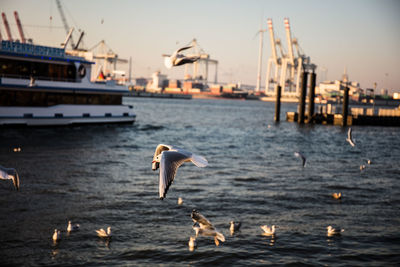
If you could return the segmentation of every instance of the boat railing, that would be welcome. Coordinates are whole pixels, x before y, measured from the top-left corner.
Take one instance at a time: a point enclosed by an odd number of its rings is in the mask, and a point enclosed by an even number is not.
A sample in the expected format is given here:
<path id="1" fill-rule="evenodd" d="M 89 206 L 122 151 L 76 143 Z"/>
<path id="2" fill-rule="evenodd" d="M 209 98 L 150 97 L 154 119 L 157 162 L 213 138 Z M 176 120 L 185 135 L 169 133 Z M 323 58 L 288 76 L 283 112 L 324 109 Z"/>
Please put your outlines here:
<path id="1" fill-rule="evenodd" d="M 0 74 L 0 78 L 5 78 L 22 79 L 26 79 L 30 80 L 32 78 L 36 81 L 44 80 L 47 81 L 69 82 L 79 82 L 79 80 L 78 79 L 66 78 L 53 77 L 39 76 L 32 75 L 32 76 L 25 75 L 7 74 Z"/>

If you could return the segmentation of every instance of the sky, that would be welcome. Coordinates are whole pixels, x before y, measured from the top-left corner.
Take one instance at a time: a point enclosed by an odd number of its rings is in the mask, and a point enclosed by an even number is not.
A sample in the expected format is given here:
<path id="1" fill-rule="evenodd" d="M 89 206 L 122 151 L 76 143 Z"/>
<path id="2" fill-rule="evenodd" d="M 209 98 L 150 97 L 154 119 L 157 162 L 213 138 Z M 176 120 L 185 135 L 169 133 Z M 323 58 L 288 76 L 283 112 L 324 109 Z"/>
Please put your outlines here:
<path id="1" fill-rule="evenodd" d="M 340 80 L 345 69 L 351 81 L 359 82 L 362 88 L 373 88 L 376 82 L 378 92 L 384 88 L 392 92 L 400 92 L 400 54 L 400 1 L 396 0 L 205 0 L 198 1 L 188 0 L 61 0 L 68 25 L 77 29 L 74 34 L 75 42 L 79 35 L 78 30 L 84 31 L 83 48 L 91 49 L 102 40 L 121 58 L 132 59 L 132 74 L 133 78 L 150 77 L 153 72 L 158 71 L 172 79 L 182 79 L 184 66 L 168 70 L 164 65 L 162 54 L 170 54 L 177 49 L 190 43 L 195 38 L 202 49 L 213 59 L 218 60 L 218 81 L 256 85 L 259 48 L 259 37 L 255 34 L 261 29 L 267 29 L 267 18 L 273 19 L 275 36 L 281 39 L 286 51 L 287 47 L 283 19 L 289 17 L 293 37 L 297 38 L 300 46 L 303 51 L 317 67 L 317 80 Z M 17 10 L 26 36 L 33 39 L 34 44 L 57 46 L 64 41 L 66 34 L 55 0 L 0 0 L 0 8 L 7 16 L 14 39 L 19 37 L 13 14 Z M 262 85 L 264 85 L 267 63 L 271 53 L 270 39 L 268 32 L 264 37 L 262 64 Z M 117 69 L 128 70 L 128 64 L 120 64 Z M 215 68 L 211 66 L 209 76 L 213 81 Z M 4 26 L 2 22 L 0 28 L 2 36 L 6 37 Z"/>

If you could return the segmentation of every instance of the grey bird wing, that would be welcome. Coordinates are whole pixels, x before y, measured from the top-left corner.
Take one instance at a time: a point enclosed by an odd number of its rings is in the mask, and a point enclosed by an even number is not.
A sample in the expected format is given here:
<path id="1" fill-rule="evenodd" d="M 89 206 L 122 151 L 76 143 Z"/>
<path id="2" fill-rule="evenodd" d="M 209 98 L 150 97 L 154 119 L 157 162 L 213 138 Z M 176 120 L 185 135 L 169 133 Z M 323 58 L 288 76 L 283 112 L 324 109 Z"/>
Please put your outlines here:
<path id="1" fill-rule="evenodd" d="M 17 191 L 19 191 L 20 181 L 18 173 L 15 171 L 15 173 L 13 177 L 13 183 Z"/>
<path id="2" fill-rule="evenodd" d="M 201 214 L 198 211 L 194 210 L 193 209 L 191 216 L 193 221 L 198 223 L 201 229 L 204 229 L 215 230 L 214 226 L 211 223 L 208 219 L 207 219 Z"/>
<path id="3" fill-rule="evenodd" d="M 179 49 L 175 52 L 176 54 L 184 50 L 186 50 L 191 48 L 194 46 L 185 46 L 187 47 L 183 47 Z"/>
<path id="4" fill-rule="evenodd" d="M 160 199 L 165 198 L 167 192 L 175 177 L 178 167 L 182 165 L 184 162 L 189 160 L 189 157 L 187 155 L 177 151 L 163 151 L 161 158 L 160 166 L 159 187 L 159 195 Z"/>
<path id="5" fill-rule="evenodd" d="M 295 156 L 300 158 L 302 159 L 302 163 L 303 167 L 305 166 L 306 162 L 306 158 L 302 153 L 298 152 L 294 152 L 294 154 Z"/>
<path id="6" fill-rule="evenodd" d="M 174 61 L 174 66 L 178 66 L 190 63 L 193 63 L 199 59 L 201 58 L 198 56 L 195 57 L 186 57 L 176 58 L 175 63 Z"/>

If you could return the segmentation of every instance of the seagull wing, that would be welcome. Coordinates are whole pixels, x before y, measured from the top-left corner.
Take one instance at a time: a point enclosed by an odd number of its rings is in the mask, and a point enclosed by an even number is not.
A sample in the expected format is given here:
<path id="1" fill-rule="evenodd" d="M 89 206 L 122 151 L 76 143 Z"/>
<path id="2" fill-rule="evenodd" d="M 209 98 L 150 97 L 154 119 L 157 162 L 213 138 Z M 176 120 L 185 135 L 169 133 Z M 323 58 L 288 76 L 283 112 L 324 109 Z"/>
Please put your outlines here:
<path id="1" fill-rule="evenodd" d="M 300 158 L 302 159 L 302 163 L 303 167 L 305 166 L 306 162 L 306 158 L 302 153 L 298 152 L 294 152 L 294 154 L 295 156 Z"/>
<path id="2" fill-rule="evenodd" d="M 176 53 L 177 54 L 182 51 L 185 50 L 192 48 L 194 46 L 186 46 L 188 47 L 183 47 L 179 49 L 176 51 L 175 51 L 174 55 Z"/>
<path id="3" fill-rule="evenodd" d="M 215 230 L 214 226 L 211 223 L 208 219 L 207 219 L 201 214 L 198 211 L 194 210 L 191 215 L 193 221 L 198 223 L 201 229 L 204 229 Z"/>
<path id="4" fill-rule="evenodd" d="M 160 168 L 159 185 L 159 195 L 161 199 L 165 198 L 167 192 L 175 177 L 178 167 L 184 163 L 184 162 L 189 160 L 188 156 L 182 153 L 175 151 L 164 151 L 161 156 Z"/>
<path id="5" fill-rule="evenodd" d="M 346 139 L 350 144 L 353 148 L 355 146 L 355 144 L 352 138 L 352 128 L 349 128 L 348 133 L 347 139 Z"/>
<path id="6" fill-rule="evenodd" d="M 105 230 L 104 229 L 103 229 L 96 230 L 97 233 L 99 237 L 107 237 L 108 236 Z"/>
<path id="7" fill-rule="evenodd" d="M 20 182 L 18 173 L 15 171 L 15 173 L 12 180 L 13 180 L 13 183 L 15 187 L 17 190 L 18 192 L 19 188 Z"/>
<path id="8" fill-rule="evenodd" d="M 198 56 L 194 56 L 196 57 L 181 57 L 176 59 L 174 65 L 174 66 L 178 66 L 190 63 L 193 63 L 199 59 L 201 58 Z"/>
<path id="9" fill-rule="evenodd" d="M 187 156 L 188 160 L 189 160 L 198 167 L 205 167 L 208 165 L 208 161 L 203 157 L 199 155 L 192 153 L 183 149 L 177 148 L 171 148 L 171 149 Z"/>

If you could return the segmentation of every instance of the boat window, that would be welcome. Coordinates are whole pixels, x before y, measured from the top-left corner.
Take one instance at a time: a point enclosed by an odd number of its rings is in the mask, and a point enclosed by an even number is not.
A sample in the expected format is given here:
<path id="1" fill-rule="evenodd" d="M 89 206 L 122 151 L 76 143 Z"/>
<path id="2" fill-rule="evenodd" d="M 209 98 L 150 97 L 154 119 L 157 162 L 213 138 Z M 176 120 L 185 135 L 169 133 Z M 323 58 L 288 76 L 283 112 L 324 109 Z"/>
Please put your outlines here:
<path id="1" fill-rule="evenodd" d="M 0 77 L 5 77 L 27 79 L 31 77 L 35 78 L 37 80 L 44 80 L 63 81 L 76 82 L 76 68 L 73 62 L 66 64 L 55 63 L 47 62 L 39 62 L 23 60 L 3 58 L 0 58 Z"/>

